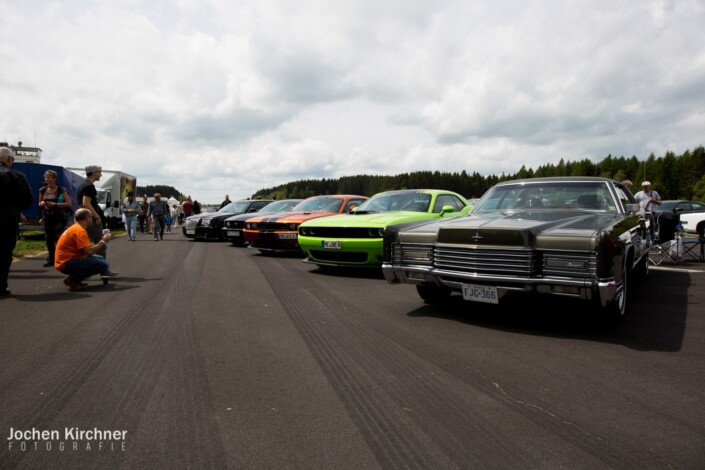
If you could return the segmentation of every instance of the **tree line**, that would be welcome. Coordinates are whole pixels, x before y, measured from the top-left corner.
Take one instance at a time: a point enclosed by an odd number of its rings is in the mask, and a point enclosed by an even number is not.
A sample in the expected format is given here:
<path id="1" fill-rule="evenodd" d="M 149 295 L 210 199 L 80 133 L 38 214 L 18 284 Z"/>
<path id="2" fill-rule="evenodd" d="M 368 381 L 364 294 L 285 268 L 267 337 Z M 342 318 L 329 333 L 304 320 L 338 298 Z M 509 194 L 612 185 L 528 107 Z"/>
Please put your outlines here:
<path id="1" fill-rule="evenodd" d="M 562 158 L 559 163 L 542 165 L 535 169 L 522 167 L 514 174 L 507 174 L 483 176 L 476 172 L 469 173 L 464 170 L 460 172 L 418 171 L 391 176 L 369 175 L 344 176 L 339 178 L 299 180 L 257 191 L 252 197 L 285 199 L 292 198 L 303 198 L 323 194 L 352 194 L 370 196 L 383 191 L 399 189 L 444 189 L 454 191 L 469 198 L 479 197 L 491 187 L 499 182 L 515 179 L 556 176 L 590 176 L 610 178 L 618 181 L 629 180 L 634 182 L 633 192 L 639 191 L 642 180 L 648 180 L 663 199 L 684 199 L 705 201 L 705 148 L 700 146 L 691 151 L 687 150 L 679 156 L 670 151 L 658 158 L 652 153 L 645 161 L 633 156 L 628 158 L 609 155 L 597 163 L 587 159 L 566 162 Z"/>
<path id="2" fill-rule="evenodd" d="M 172 186 L 164 185 L 149 185 L 145 186 L 137 186 L 135 190 L 135 197 L 141 197 L 146 194 L 148 197 L 152 197 L 155 193 L 159 193 L 163 199 L 168 199 L 172 197 L 180 201 L 187 199 L 182 193 Z"/>

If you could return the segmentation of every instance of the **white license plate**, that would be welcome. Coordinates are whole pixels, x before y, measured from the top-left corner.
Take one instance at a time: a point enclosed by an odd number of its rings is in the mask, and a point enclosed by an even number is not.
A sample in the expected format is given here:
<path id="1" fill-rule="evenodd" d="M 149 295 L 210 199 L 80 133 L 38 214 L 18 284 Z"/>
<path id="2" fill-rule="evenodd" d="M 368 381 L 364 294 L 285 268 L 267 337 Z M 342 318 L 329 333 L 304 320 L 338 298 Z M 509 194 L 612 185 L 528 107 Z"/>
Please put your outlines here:
<path id="1" fill-rule="evenodd" d="M 280 233 L 282 234 L 278 234 L 278 238 L 281 239 L 295 239 L 297 238 L 297 234 L 295 233 Z"/>
<path id="2" fill-rule="evenodd" d="M 231 236 L 235 237 L 240 236 L 241 232 L 238 230 L 228 230 L 227 232 L 227 236 Z"/>
<path id="3" fill-rule="evenodd" d="M 497 288 L 493 286 L 488 286 L 469 284 L 463 284 L 462 287 L 463 299 L 470 301 L 497 304 L 499 300 Z"/>
<path id="4" fill-rule="evenodd" d="M 327 249 L 342 249 L 342 243 L 339 241 L 322 241 L 322 248 Z"/>
<path id="5" fill-rule="evenodd" d="M 186 232 L 187 235 L 195 235 L 195 229 L 187 229 Z"/>

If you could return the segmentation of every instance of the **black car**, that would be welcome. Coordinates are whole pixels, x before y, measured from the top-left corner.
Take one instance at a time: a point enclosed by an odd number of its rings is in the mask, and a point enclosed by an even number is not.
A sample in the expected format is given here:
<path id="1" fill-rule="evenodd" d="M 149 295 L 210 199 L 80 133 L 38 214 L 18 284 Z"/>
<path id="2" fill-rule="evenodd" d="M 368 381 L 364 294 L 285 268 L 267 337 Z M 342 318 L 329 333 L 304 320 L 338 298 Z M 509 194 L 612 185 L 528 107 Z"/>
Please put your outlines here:
<path id="1" fill-rule="evenodd" d="M 234 246 L 243 246 L 247 243 L 242 232 L 246 221 L 253 216 L 249 213 L 232 216 L 226 219 L 222 230 L 223 234 L 223 238 L 227 238 Z M 272 202 L 259 211 L 257 215 L 270 214 L 289 211 L 303 200 L 301 199 L 286 199 Z"/>
<path id="2" fill-rule="evenodd" d="M 210 239 L 221 240 L 224 238 L 222 229 L 224 221 L 231 216 L 241 214 L 251 214 L 257 212 L 272 202 L 272 200 L 257 200 L 242 200 L 234 201 L 214 213 L 200 214 L 189 217 L 185 220 L 182 230 L 182 234 L 188 238 L 201 239 Z"/>

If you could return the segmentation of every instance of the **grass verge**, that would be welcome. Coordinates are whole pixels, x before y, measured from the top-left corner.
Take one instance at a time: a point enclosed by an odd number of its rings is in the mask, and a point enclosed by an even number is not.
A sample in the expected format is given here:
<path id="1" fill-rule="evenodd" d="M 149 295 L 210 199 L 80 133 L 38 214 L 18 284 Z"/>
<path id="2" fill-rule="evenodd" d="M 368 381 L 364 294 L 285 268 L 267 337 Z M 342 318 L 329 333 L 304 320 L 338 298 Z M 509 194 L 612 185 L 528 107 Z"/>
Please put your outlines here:
<path id="1" fill-rule="evenodd" d="M 44 233 L 40 231 L 26 231 L 22 233 L 22 239 L 17 241 L 15 249 L 13 252 L 13 259 L 23 259 L 35 257 L 47 251 L 46 243 Z M 122 235 L 125 233 L 125 229 L 114 229 L 110 231 L 114 237 Z"/>

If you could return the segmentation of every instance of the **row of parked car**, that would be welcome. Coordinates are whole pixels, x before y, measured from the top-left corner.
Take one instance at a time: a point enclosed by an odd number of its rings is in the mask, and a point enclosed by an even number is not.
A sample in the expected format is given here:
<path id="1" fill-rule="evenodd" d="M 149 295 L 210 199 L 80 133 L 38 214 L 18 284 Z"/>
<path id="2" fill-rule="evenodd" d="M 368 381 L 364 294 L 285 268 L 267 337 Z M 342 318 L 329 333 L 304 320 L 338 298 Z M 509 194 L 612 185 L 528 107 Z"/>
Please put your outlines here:
<path id="1" fill-rule="evenodd" d="M 620 317 L 626 312 L 628 292 L 632 273 L 648 276 L 653 216 L 640 208 L 630 191 L 619 182 L 604 178 L 558 177 L 510 181 L 495 185 L 478 201 L 471 201 L 452 191 L 426 189 L 383 192 L 370 198 L 357 195 L 335 195 L 317 196 L 302 200 L 237 200 L 217 212 L 189 217 L 181 230 L 188 238 L 228 240 L 238 246 L 249 245 L 263 252 L 302 251 L 308 261 L 324 268 L 344 266 L 381 267 L 388 283 L 414 283 L 421 298 L 428 303 L 442 302 L 455 291 L 468 301 L 499 304 L 505 296 L 532 293 L 572 297 L 593 302 L 614 317 Z"/>

